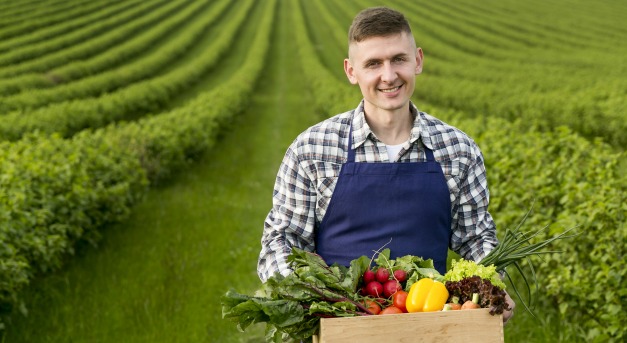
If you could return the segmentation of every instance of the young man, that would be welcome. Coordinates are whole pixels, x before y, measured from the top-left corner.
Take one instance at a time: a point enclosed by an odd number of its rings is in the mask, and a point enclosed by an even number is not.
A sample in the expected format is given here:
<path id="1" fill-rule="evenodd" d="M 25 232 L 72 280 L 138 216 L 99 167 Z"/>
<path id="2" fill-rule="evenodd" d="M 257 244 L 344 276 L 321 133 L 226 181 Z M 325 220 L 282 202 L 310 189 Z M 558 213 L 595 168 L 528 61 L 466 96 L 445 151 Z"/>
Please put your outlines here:
<path id="1" fill-rule="evenodd" d="M 401 13 L 387 8 L 379 7 L 364 10 L 356 16 L 349 30 L 349 57 L 344 62 L 345 72 L 350 82 L 359 86 L 364 98 L 356 109 L 337 115 L 307 129 L 290 145 L 280 167 L 274 190 L 273 206 L 265 221 L 258 270 L 262 282 L 277 272 L 285 275 L 291 272 L 286 260 L 293 246 L 319 253 L 328 264 L 337 263 L 348 265 L 351 260 L 363 255 L 370 256 L 383 246 L 390 248 L 392 258 L 409 254 L 433 259 L 435 266 L 441 273 L 445 272 L 448 247 L 465 258 L 479 261 L 497 245 L 494 221 L 488 211 L 489 197 L 482 154 L 474 141 L 461 131 L 417 109 L 410 100 L 414 91 L 416 75 L 422 73 L 423 51 L 417 47 L 408 22 Z"/>

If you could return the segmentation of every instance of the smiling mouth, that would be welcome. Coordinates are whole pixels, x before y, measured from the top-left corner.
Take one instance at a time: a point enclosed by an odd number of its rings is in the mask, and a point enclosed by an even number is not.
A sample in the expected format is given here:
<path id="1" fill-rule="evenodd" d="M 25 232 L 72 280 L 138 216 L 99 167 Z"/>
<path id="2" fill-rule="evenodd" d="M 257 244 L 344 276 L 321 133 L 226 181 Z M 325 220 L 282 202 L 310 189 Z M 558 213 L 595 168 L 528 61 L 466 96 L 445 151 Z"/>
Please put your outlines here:
<path id="1" fill-rule="evenodd" d="M 379 89 L 381 92 L 386 93 L 392 93 L 398 90 L 399 90 L 402 85 L 401 86 L 393 87 L 394 88 Z"/>

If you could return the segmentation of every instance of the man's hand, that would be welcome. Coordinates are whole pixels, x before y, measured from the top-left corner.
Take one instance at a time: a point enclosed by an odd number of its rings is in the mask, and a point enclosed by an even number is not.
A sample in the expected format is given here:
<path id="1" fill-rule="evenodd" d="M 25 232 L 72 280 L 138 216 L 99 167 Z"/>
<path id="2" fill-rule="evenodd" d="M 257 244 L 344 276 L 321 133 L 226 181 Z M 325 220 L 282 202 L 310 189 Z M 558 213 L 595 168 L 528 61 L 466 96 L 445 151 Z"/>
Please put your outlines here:
<path id="1" fill-rule="evenodd" d="M 514 313 L 515 303 L 513 300 L 505 290 L 506 295 L 505 299 L 507 303 L 509 306 L 510 310 L 505 310 L 503 313 L 503 323 L 505 324 L 513 317 Z"/>

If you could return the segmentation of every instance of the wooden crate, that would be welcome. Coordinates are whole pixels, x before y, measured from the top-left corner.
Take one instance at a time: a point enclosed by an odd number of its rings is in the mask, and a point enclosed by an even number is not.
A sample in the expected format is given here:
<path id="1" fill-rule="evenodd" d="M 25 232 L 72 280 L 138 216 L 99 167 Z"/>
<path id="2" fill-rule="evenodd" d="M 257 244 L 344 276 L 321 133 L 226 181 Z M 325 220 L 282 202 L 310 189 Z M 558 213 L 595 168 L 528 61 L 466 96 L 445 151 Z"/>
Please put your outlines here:
<path id="1" fill-rule="evenodd" d="M 336 343 L 358 342 L 362 343 L 401 342 L 420 342 L 457 343 L 461 342 L 504 343 L 502 315 L 491 316 L 488 309 L 477 309 L 475 310 L 443 311 L 434 312 L 395 314 L 386 315 L 340 318 L 321 318 L 319 335 L 314 337 L 314 343 Z"/>

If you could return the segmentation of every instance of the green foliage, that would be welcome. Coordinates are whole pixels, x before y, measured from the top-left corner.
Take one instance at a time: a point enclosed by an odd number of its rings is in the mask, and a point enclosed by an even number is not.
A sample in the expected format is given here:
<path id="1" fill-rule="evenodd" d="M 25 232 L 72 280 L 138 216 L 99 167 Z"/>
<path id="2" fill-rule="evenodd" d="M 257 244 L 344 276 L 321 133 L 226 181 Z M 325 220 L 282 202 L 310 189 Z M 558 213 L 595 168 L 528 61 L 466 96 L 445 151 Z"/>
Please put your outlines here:
<path id="1" fill-rule="evenodd" d="M 67 52 L 62 51 L 53 66 L 68 62 L 73 58 L 75 59 L 84 58 L 94 54 L 109 46 L 111 46 L 124 39 L 127 35 L 138 31 L 142 27 L 134 27 L 135 31 L 131 30 L 126 32 L 120 31 L 114 29 L 125 24 L 131 27 L 135 26 L 135 20 L 158 7 L 163 0 L 155 2 L 145 2 L 134 8 L 128 10 L 119 15 L 102 20 L 93 25 L 81 30 L 77 30 L 66 35 L 62 35 L 53 39 L 46 40 L 42 42 L 20 47 L 0 55 L 0 66 L 5 66 L 18 65 L 22 62 L 34 59 L 48 53 L 57 51 L 60 49 L 67 49 Z M 103 40 L 98 44 L 88 44 L 89 49 L 76 49 L 80 46 L 80 42 L 87 41 L 101 34 L 110 32 L 98 38 L 113 36 L 116 39 Z M 3 76 L 10 76 L 15 74 L 9 71 L 0 73 Z M 25 23 L 25 29 L 29 30 L 30 22 Z M 16 32 L 11 32 L 6 35 L 11 36 L 16 34 Z"/>
<path id="2" fill-rule="evenodd" d="M 116 70 L 59 87 L 18 94 L 7 98 L 7 103 L 13 100 L 20 104 L 21 110 L 5 114 L 0 124 L 0 138 L 7 140 L 17 140 L 25 133 L 36 130 L 49 133 L 55 132 L 67 137 L 87 128 L 98 128 L 119 120 L 131 120 L 152 112 L 158 112 L 168 105 L 174 96 L 197 81 L 204 73 L 212 68 L 229 47 L 232 40 L 247 17 L 252 6 L 251 2 L 238 6 L 234 18 L 228 22 L 212 45 L 190 63 L 163 75 L 136 83 L 132 82 L 154 74 L 189 49 L 198 38 L 205 33 L 206 28 L 212 24 L 214 19 L 222 14 L 229 3 L 221 2 L 215 7 L 210 8 L 209 16 L 203 17 L 193 25 L 187 35 L 166 45 L 160 50 L 137 63 L 132 63 Z M 101 93 L 128 83 L 132 85 L 96 98 L 81 99 L 82 96 Z M 57 101 L 64 98 L 73 99 L 33 110 L 27 110 L 31 106 L 35 107 L 50 101 Z"/>
<path id="3" fill-rule="evenodd" d="M 302 64 L 306 79 L 315 95 L 316 108 L 324 117 L 330 113 L 339 113 L 347 110 L 347 105 L 356 107 L 355 94 L 351 88 L 338 82 L 331 72 L 324 68 L 317 55 L 315 50 L 308 37 L 302 9 L 298 4 L 294 4 L 292 12 L 294 25 L 294 33 L 296 37 L 296 48 Z"/>
<path id="4" fill-rule="evenodd" d="M 574 226 L 579 233 L 576 237 L 554 243 L 551 250 L 560 251 L 533 260 L 540 288 L 534 298 L 538 300 L 537 306 L 559 308 L 560 319 L 583 331 L 580 338 L 586 341 L 620 341 L 626 337 L 627 331 L 621 323 L 627 322 L 627 316 L 621 309 L 627 287 L 627 271 L 622 267 L 627 251 L 625 222 L 627 210 L 625 203 L 627 177 L 619 168 L 619 163 L 624 157 L 624 153 L 616 153 L 598 140 L 591 142 L 581 138 L 564 126 L 552 132 L 525 131 L 518 122 L 511 123 L 494 117 L 483 120 L 460 120 L 459 125 L 474 133 L 485 154 L 491 192 L 491 210 L 499 227 L 512 227 L 535 200 L 534 210 L 525 226 L 540 228 L 550 224 L 544 235 L 539 236 L 538 240 L 547 238 Z M 504 132 L 516 132 L 516 139 L 503 139 Z"/>
<path id="5" fill-rule="evenodd" d="M 0 187 L 1 191 L 0 204 L 0 274 L 0 306 L 10 309 L 16 298 L 16 292 L 37 273 L 50 271 L 61 265 L 64 255 L 72 252 L 74 243 L 80 239 L 95 241 L 99 235 L 97 229 L 107 223 L 115 222 L 127 216 L 131 206 L 143 193 L 146 183 L 144 172 L 135 157 L 120 146 L 114 146 L 105 140 L 93 138 L 84 140 L 79 145 L 56 136 L 48 137 L 33 134 L 16 143 L 2 142 L 0 152 Z"/>
<path id="6" fill-rule="evenodd" d="M 26 89 L 30 90 L 53 87 L 84 77 L 97 74 L 129 60 L 142 51 L 149 48 L 170 31 L 174 29 L 184 21 L 190 21 L 190 14 L 198 13 L 199 7 L 191 6 L 180 11 L 171 16 L 172 8 L 166 7 L 158 11 L 154 11 L 149 15 L 132 22 L 132 26 L 119 28 L 107 37 L 92 40 L 76 49 L 64 49 L 59 53 L 40 58 L 16 65 L 11 68 L 0 70 L 0 75 L 5 77 L 14 74 L 20 74 L 8 79 L 0 79 L 0 94 L 5 96 L 21 92 Z M 74 55 L 82 51 L 106 46 L 116 42 L 115 46 L 99 54 L 93 58 L 85 60 L 73 60 Z M 120 36 L 132 38 L 121 43 L 117 42 Z M 149 27 L 157 21 L 161 21 L 160 25 Z M 134 4 L 126 2 L 122 5 L 127 7 Z M 57 66 L 67 60 L 72 60 L 72 62 Z M 174 9 L 182 5 L 174 2 Z M 18 108 L 19 101 L 12 100 L 17 103 L 12 106 Z M 25 99 L 21 99 L 23 103 L 30 105 Z M 41 35 L 49 33 L 34 32 Z M 4 45 L 0 45 L 0 50 L 4 49 Z M 201 1 L 196 4 L 204 5 Z M 97 13 L 100 17 L 104 13 Z M 112 6 L 112 9 L 120 10 Z M 91 18 L 79 18 L 89 20 Z M 58 102 L 61 100 L 53 99 Z"/>
<path id="7" fill-rule="evenodd" d="M 155 183 L 165 178 L 213 145 L 219 128 L 229 123 L 227 119 L 243 109 L 261 71 L 268 47 L 275 2 L 270 2 L 265 8 L 265 15 L 254 43 L 249 47 L 252 56 L 230 80 L 217 89 L 201 95 L 189 104 L 174 111 L 132 122 L 113 125 L 94 131 L 84 131 L 70 139 L 63 139 L 57 135 L 31 134 L 16 142 L 0 142 L 0 184 L 2 191 L 0 207 L 0 255 L 0 281 L 0 307 L 9 313 L 18 300 L 18 292 L 38 272 L 46 272 L 59 267 L 68 253 L 72 253 L 74 244 L 79 239 L 95 242 L 103 225 L 123 219 L 129 214 L 130 209 L 143 195 L 149 181 Z M 251 8 L 253 1 L 249 0 L 239 13 L 242 20 Z"/>

